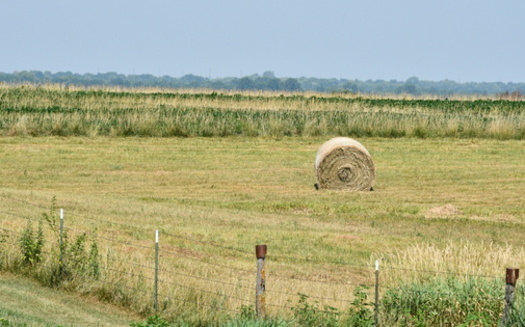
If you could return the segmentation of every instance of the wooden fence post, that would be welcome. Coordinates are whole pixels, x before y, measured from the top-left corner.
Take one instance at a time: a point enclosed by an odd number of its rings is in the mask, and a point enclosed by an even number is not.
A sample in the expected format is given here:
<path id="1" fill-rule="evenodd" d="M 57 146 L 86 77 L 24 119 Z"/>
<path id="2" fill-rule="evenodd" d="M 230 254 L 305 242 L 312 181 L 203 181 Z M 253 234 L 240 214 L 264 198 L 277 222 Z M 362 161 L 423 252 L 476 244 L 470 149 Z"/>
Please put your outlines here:
<path id="1" fill-rule="evenodd" d="M 265 257 L 267 252 L 267 245 L 256 245 L 257 268 L 256 287 L 256 312 L 257 318 L 261 319 L 265 319 L 265 269 L 264 265 L 265 261 Z"/>
<path id="2" fill-rule="evenodd" d="M 519 269 L 515 268 L 506 268 L 506 276 L 505 299 L 505 305 L 502 316 L 501 323 L 502 326 L 506 326 L 506 325 L 510 318 L 511 311 L 513 308 L 515 288 L 517 280 L 519 277 Z"/>

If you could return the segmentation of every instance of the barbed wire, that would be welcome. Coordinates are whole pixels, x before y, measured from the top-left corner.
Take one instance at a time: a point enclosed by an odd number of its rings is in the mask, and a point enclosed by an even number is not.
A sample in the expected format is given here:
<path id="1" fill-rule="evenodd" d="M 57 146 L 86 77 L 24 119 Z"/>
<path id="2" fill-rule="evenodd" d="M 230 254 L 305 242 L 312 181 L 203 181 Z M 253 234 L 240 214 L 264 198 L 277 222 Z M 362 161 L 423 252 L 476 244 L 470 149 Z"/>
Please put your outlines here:
<path id="1" fill-rule="evenodd" d="M 134 247 L 148 249 L 148 250 L 152 250 L 155 248 L 152 246 L 146 246 L 141 244 L 116 240 L 115 239 L 103 236 L 100 236 L 92 232 L 87 231 L 78 229 L 71 227 L 64 227 L 64 230 L 70 230 L 78 232 L 84 234 L 92 236 L 94 238 L 109 241 L 109 242 L 121 244 Z"/>
<path id="2" fill-rule="evenodd" d="M 236 284 L 223 281 L 220 281 L 211 279 L 204 277 L 193 275 L 176 272 L 168 271 L 163 269 L 159 269 L 159 274 L 162 272 L 168 272 L 171 274 L 197 279 L 204 280 L 211 282 L 222 283 L 220 284 L 227 285 L 237 287 L 244 289 L 253 289 L 242 285 Z M 133 277 L 142 277 L 150 280 L 154 280 L 154 278 L 141 275 L 138 275 L 131 273 L 119 270 L 112 268 L 106 268 L 109 270 L 117 272 L 123 274 L 121 275 L 125 275 L 127 274 L 132 276 Z M 147 266 L 135 264 L 133 266 L 144 268 L 155 271 L 155 268 Z"/>
<path id="3" fill-rule="evenodd" d="M 354 314 L 350 312 L 342 312 L 334 308 L 337 310 L 332 310 L 334 311 L 318 309 L 314 311 L 317 313 L 321 313 L 334 315 L 343 316 L 349 316 Z M 302 307 L 293 307 L 284 305 L 272 304 L 267 303 L 266 306 L 269 306 L 274 307 L 287 309 L 293 311 L 296 309 L 299 311 L 303 310 L 300 308 Z M 311 296 L 307 296 L 308 299 Z"/>
<path id="4" fill-rule="evenodd" d="M 229 298 L 239 300 L 246 302 L 251 302 L 253 301 L 243 298 L 241 298 L 233 296 L 226 295 L 204 290 L 194 287 L 178 284 L 173 282 L 160 279 L 159 278 L 159 283 L 161 282 L 178 287 L 183 288 L 190 289 L 199 292 Z"/>
<path id="5" fill-rule="evenodd" d="M 208 242 L 200 240 L 193 239 L 186 236 L 183 236 L 179 234 L 173 234 L 162 230 L 162 235 L 191 242 L 198 243 L 211 246 L 229 250 L 247 254 L 253 254 L 245 250 L 240 249 L 222 245 L 212 242 Z M 74 215 L 68 215 L 71 217 L 78 217 L 99 222 L 103 222 L 109 224 L 118 225 L 123 226 L 127 228 L 132 227 L 133 229 L 137 229 L 146 231 L 146 229 L 142 226 L 125 223 L 112 222 L 112 221 L 95 218 L 80 214 L 76 214 Z"/>
<path id="6" fill-rule="evenodd" d="M 277 259 L 280 261 L 287 262 L 282 260 L 283 259 L 290 259 L 290 261 L 294 260 L 301 261 L 314 264 L 322 264 L 339 265 L 352 267 L 357 268 L 361 268 L 372 269 L 375 267 L 372 265 L 363 264 L 341 261 L 334 261 L 314 260 L 310 259 L 312 258 L 304 257 L 288 256 L 282 255 L 278 255 L 270 254 L 272 255 L 267 255 L 267 258 Z"/>
<path id="7" fill-rule="evenodd" d="M 380 270 L 394 270 L 411 272 L 426 273 L 450 275 L 483 278 L 500 279 L 503 277 L 497 276 L 445 271 L 440 271 L 420 269 L 415 269 L 387 266 L 382 266 Z M 98 235 L 94 233 L 68 226 L 63 228 L 66 229 L 88 234 L 98 239 L 100 239 L 115 243 L 146 249 L 150 249 L 153 247 L 133 243 L 120 241 L 110 238 Z M 346 262 L 318 261 L 314 261 L 310 258 L 306 258 L 289 256 L 278 256 L 279 259 L 286 258 L 298 260 L 302 260 L 309 263 L 316 264 L 326 263 L 327 264 L 339 264 L 352 267 L 369 269 L 373 266 Z M 202 244 L 207 245 L 234 250 L 238 252 L 247 254 L 249 252 L 216 244 L 188 238 L 177 235 L 177 236 L 166 233 L 166 235 Z M 41 221 L 41 219 L 37 219 L 10 212 L 4 210 L 0 210 L 0 213 L 14 217 L 31 221 Z M 199 260 L 198 262 L 200 262 L 219 267 L 251 273 L 251 271 L 243 269 L 231 267 Z M 274 276 L 291 279 L 318 282 L 325 282 L 323 281 L 293 277 L 282 276 L 273 274 Z M 15 200 L 21 203 L 28 204 L 32 204 L 29 202 L 8 197 L 8 199 Z M 197 261 L 197 260 L 188 256 L 185 256 L 187 259 Z M 172 251 L 162 250 L 164 252 L 174 254 Z M 349 283 L 338 283 L 344 285 Z M 32 206 L 39 207 L 38 205 L 34 205 Z M 92 219 L 98 221 L 98 219 Z M 271 257 L 275 257 L 273 254 Z"/>
<path id="8" fill-rule="evenodd" d="M 382 266 L 380 270 L 393 270 L 426 273 L 451 275 L 473 277 L 499 279 L 503 277 L 496 276 L 476 274 L 445 271 L 440 271 L 417 269 L 404 268 L 389 266 Z M 146 249 L 150 249 L 153 247 L 133 243 L 120 241 L 83 230 L 68 226 L 63 229 L 71 230 L 92 235 L 93 237 L 115 243 Z M 287 258 L 306 261 L 305 262 L 316 264 L 324 263 L 337 264 L 359 268 L 364 268 L 369 269 L 373 267 L 370 265 L 366 265 L 344 262 L 313 261 L 309 258 L 305 258 L 289 256 L 277 256 L 278 259 Z M 173 237 L 178 237 L 185 240 L 195 242 L 206 245 L 215 246 L 232 250 L 237 250 L 242 253 L 249 253 L 249 252 L 222 246 L 198 240 L 166 234 Z M 1 210 L 0 213 L 2 213 L 10 216 L 32 221 L 41 221 L 41 220 L 28 217 L 18 214 Z M 251 271 L 243 269 L 231 267 L 199 260 L 198 262 L 201 262 L 219 267 L 252 273 Z M 273 274 L 274 276 L 291 279 L 318 282 L 325 282 L 323 281 L 293 277 L 281 276 Z M 187 259 L 197 261 L 197 260 L 188 256 L 185 256 Z M 18 202 L 30 204 L 29 202 L 20 200 Z M 172 251 L 162 250 L 164 252 L 174 254 Z M 343 285 L 346 283 L 338 283 Z"/>
<path id="9" fill-rule="evenodd" d="M 439 274 L 450 275 L 463 276 L 472 277 L 491 278 L 498 279 L 503 278 L 500 276 L 482 275 L 466 273 L 457 272 L 443 271 L 437 271 L 429 270 L 415 269 L 403 268 L 387 266 L 382 266 L 380 270 L 384 269 L 387 270 L 409 271 L 413 272 L 426 273 Z"/>
<path id="10" fill-rule="evenodd" d="M 352 300 L 345 299 L 329 298 L 325 297 L 313 296 L 309 295 L 308 297 L 311 298 L 325 300 L 330 300 L 335 301 L 346 302 L 350 303 L 354 301 Z M 301 293 L 296 293 L 294 294 L 285 292 L 275 291 L 267 289 L 265 289 L 265 292 L 283 295 L 292 296 L 301 296 Z"/>
<path id="11" fill-rule="evenodd" d="M 0 210 L 0 213 L 2 213 L 10 216 L 27 220 L 32 221 L 42 221 L 39 219 L 37 219 L 23 216 L 19 214 L 16 214 Z"/>
<path id="12" fill-rule="evenodd" d="M 16 202 L 25 204 L 34 207 L 42 209 L 48 209 L 51 207 L 47 207 L 42 205 L 37 205 L 28 201 L 15 198 L 11 196 L 9 196 L 4 192 L 2 193 L 0 193 L 0 196 L 5 198 Z"/>
<path id="13" fill-rule="evenodd" d="M 109 281 L 95 278 L 88 275 L 84 276 L 84 277 L 94 282 L 96 282 L 113 286 L 114 287 L 117 282 L 113 281 Z M 127 286 L 119 285 L 119 287 L 137 292 L 148 295 L 152 294 L 148 291 L 142 290 L 138 288 L 130 286 Z"/>
<path id="14" fill-rule="evenodd" d="M 197 262 L 206 264 L 218 267 L 234 270 L 252 274 L 254 270 L 250 270 L 239 268 L 228 266 L 216 263 L 212 263 L 207 261 L 199 260 L 196 259 L 183 253 L 176 253 L 172 251 L 162 250 L 164 249 L 159 249 L 159 253 L 160 252 L 177 255 L 181 254 L 191 261 L 197 261 Z M 183 249 L 185 248 L 181 248 L 179 249 Z"/>
<path id="15" fill-rule="evenodd" d="M 452 298 L 454 298 L 458 296 L 457 292 L 442 292 L 430 290 L 415 289 L 397 288 L 393 290 L 397 290 L 406 294 L 416 293 L 429 294 L 442 296 L 446 296 Z M 504 295 L 500 296 L 502 297 L 486 296 L 476 296 L 476 299 L 486 300 L 493 301 L 501 301 L 505 299 Z"/>
<path id="16" fill-rule="evenodd" d="M 214 309 L 220 309 L 227 312 L 233 313 L 233 311 L 232 311 L 227 308 L 223 306 L 217 306 L 201 303 L 195 301 L 191 301 L 183 299 L 178 298 L 171 295 L 166 295 L 162 293 L 159 293 L 158 295 L 168 299 L 177 301 L 178 302 L 182 302 L 188 304 L 194 304 L 198 306 L 203 307 Z"/>
<path id="17" fill-rule="evenodd" d="M 178 272 L 176 272 L 164 269 L 159 269 L 159 273 L 161 272 L 165 272 L 176 275 L 181 276 L 197 279 L 204 280 L 210 282 L 218 283 L 231 286 L 243 288 L 252 290 L 254 288 L 241 285 L 237 284 L 224 281 L 225 280 L 220 280 L 212 279 L 205 277 L 192 275 Z"/>
<path id="18" fill-rule="evenodd" d="M 266 259 L 275 259 L 276 263 L 295 260 L 313 264 L 323 264 L 338 265 L 356 268 L 365 269 L 371 273 L 373 266 L 354 262 L 348 262 L 340 260 L 331 261 L 319 260 L 312 260 L 312 258 L 271 254 Z M 404 268 L 385 265 L 381 267 L 380 271 L 397 271 L 472 277 L 480 278 L 503 279 L 499 276 L 445 271 Z M 242 283 L 233 283 L 221 280 L 212 279 L 207 277 L 165 269 L 158 269 L 159 273 L 186 277 L 238 288 L 252 290 L 252 287 L 246 286 Z M 180 240 L 228 250 L 240 253 L 253 255 L 254 253 L 236 248 L 219 244 L 195 239 L 185 236 L 162 232 L 162 235 Z M 192 257 L 183 252 L 176 252 L 162 249 L 158 250 L 164 254 L 182 256 L 186 259 L 195 261 L 199 263 L 232 270 L 244 273 L 255 274 L 254 270 L 243 269 L 221 264 L 209 262 Z M 362 283 L 355 283 L 318 280 L 302 277 L 293 277 L 270 273 L 266 276 L 284 280 L 292 280 L 333 285 L 342 285 L 346 286 L 361 285 L 368 287 L 373 287 Z M 170 281 L 164 278 L 159 280 L 161 283 L 187 289 L 206 294 L 247 302 L 252 302 L 247 299 L 215 292 Z M 153 244 L 149 246 L 132 242 L 126 242 L 88 232 L 68 225 L 65 230 L 88 234 L 94 238 L 133 247 L 153 250 Z M 443 292 L 431 290 L 417 289 L 397 288 L 397 290 L 406 294 L 418 293 L 452 297 L 456 296 L 456 292 Z M 77 217 L 105 223 L 125 226 L 146 231 L 144 227 L 108 221 L 76 214 L 68 216 L 72 218 Z M 142 274 L 106 267 L 107 270 L 126 276 L 142 278 L 153 282 L 153 278 Z M 162 296 L 177 301 L 216 309 L 219 307 L 166 295 Z M 9 216 L 31 221 L 42 221 L 42 219 L 35 219 L 0 209 L 0 213 Z M 352 303 L 350 299 L 342 299 L 318 296 L 307 296 L 307 298 Z M 294 294 L 282 291 L 269 289 L 265 291 L 269 293 L 296 297 L 301 295 L 300 293 Z M 502 301 L 504 297 L 499 297 L 480 295 L 475 298 L 490 301 Z M 131 262 L 127 262 L 128 267 L 136 267 L 152 271 L 156 268 Z M 5 198 L 40 208 L 44 207 L 22 200 L 18 200 L 0 193 Z M 128 289 L 145 294 L 151 293 L 134 287 L 121 286 Z M 268 303 L 265 305 L 289 309 L 295 309 L 292 307 Z M 0 244 L 17 246 L 21 244 L 3 240 Z M 0 229 L 13 235 L 18 232 L 5 228 Z M 114 285 L 107 281 L 97 280 L 95 281 Z M 332 311 L 326 311 L 320 310 L 321 313 L 335 313 Z M 43 251 L 44 255 L 52 252 Z M 186 248 L 179 247 L 180 251 Z M 219 308 L 227 310 L 223 306 Z"/>
<path id="19" fill-rule="evenodd" d="M 141 274 L 136 274 L 136 273 L 119 270 L 114 268 L 106 267 L 106 270 L 118 273 L 121 275 L 125 275 L 133 277 L 137 277 L 151 280 L 152 282 L 154 279 L 153 277 L 149 277 Z"/>
<path id="20" fill-rule="evenodd" d="M 343 285 L 347 286 L 356 285 L 361 285 L 362 283 L 342 282 L 327 281 L 311 279 L 298 277 L 294 277 L 279 275 L 269 272 L 267 272 L 267 276 L 270 277 L 277 277 L 277 279 L 296 280 L 310 282 L 327 284 L 338 285 Z"/>

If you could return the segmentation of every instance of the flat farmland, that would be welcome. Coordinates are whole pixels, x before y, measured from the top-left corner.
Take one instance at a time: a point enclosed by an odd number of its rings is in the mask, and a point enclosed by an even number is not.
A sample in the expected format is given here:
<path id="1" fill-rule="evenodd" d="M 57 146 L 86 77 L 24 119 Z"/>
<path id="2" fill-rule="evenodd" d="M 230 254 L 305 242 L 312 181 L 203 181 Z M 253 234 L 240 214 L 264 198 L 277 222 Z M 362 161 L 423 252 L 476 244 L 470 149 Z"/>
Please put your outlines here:
<path id="1" fill-rule="evenodd" d="M 232 314 L 253 303 L 256 261 L 254 247 L 258 244 L 267 244 L 267 300 L 269 313 L 288 315 L 298 300 L 297 293 L 306 294 L 321 303 L 346 310 L 354 299 L 353 293 L 357 285 L 373 286 L 374 260 L 380 260 L 384 287 L 396 286 L 401 280 L 419 280 L 424 271 L 491 276 L 502 276 L 505 266 L 519 266 L 525 263 L 521 238 L 525 230 L 525 207 L 523 197 L 525 186 L 525 141 L 520 137 L 523 111 L 519 104 L 497 104 L 497 108 L 472 114 L 464 109 L 460 121 L 447 120 L 447 115 L 437 114 L 450 129 L 446 137 L 426 127 L 433 125 L 427 116 L 437 110 L 413 103 L 406 107 L 391 108 L 427 122 L 416 132 L 407 125 L 396 125 L 395 119 L 382 121 L 406 132 L 383 137 L 371 135 L 330 133 L 333 116 L 324 116 L 323 108 L 299 108 L 305 101 L 274 97 L 243 101 L 244 108 L 235 108 L 225 117 L 229 127 L 205 136 L 192 133 L 188 124 L 185 136 L 153 137 L 153 124 L 161 115 L 143 126 L 140 112 L 148 112 L 150 106 L 166 109 L 164 104 L 149 103 L 139 112 L 118 111 L 124 121 L 107 123 L 116 131 L 123 131 L 125 122 L 149 135 L 123 137 L 120 133 L 102 133 L 93 117 L 101 113 L 98 122 L 112 122 L 111 102 L 96 108 L 77 95 L 70 109 L 58 98 L 46 111 L 40 100 L 17 107 L 17 102 L 8 96 L 12 108 L 4 117 L 0 142 L 0 212 L 5 266 L 9 267 L 16 258 L 19 234 L 31 223 L 35 229 L 42 217 L 57 217 L 59 208 L 64 208 L 66 229 L 71 240 L 83 233 L 100 248 L 102 281 L 71 284 L 70 289 L 95 294 L 144 314 L 151 313 L 154 230 L 160 230 L 161 304 L 164 315 L 169 317 L 196 312 L 214 321 L 217 306 Z M 333 136 L 354 137 L 369 150 L 376 167 L 376 180 L 373 192 L 316 191 L 314 166 L 315 156 L 319 146 Z M 278 112 L 279 101 L 289 101 L 293 111 L 302 110 L 321 116 L 309 116 L 289 133 L 285 127 L 295 115 L 273 118 L 258 114 L 250 117 L 268 127 L 267 133 L 254 133 L 249 124 L 237 124 L 230 114 L 234 112 Z M 226 108 L 208 109 L 201 103 L 211 130 Z M 391 111 L 371 106 L 364 109 L 353 103 L 346 111 L 362 114 Z M 495 117 L 493 125 L 476 125 L 471 138 L 457 123 L 468 125 L 469 121 L 486 122 Z M 51 236 L 45 247 L 46 253 L 54 253 L 53 224 L 46 224 L 44 233 Z M 316 132 L 310 119 L 317 120 L 325 126 Z M 69 114 L 81 119 L 72 127 L 67 118 Z M 191 115 L 191 108 L 178 104 Z"/>
<path id="2" fill-rule="evenodd" d="M 21 138 L 11 137 L 0 140 L 2 193 L 3 206 L 10 202 L 11 211 L 23 213 L 27 206 L 17 209 L 17 198 L 45 207 L 56 197 L 58 204 L 75 212 L 102 216 L 122 224 L 141 225 L 146 231 L 136 231 L 143 239 L 156 228 L 248 251 L 258 243 L 268 244 L 270 253 L 301 256 L 317 259 L 347 260 L 353 262 L 368 262 L 372 253 L 386 253 L 399 250 L 419 242 L 442 244 L 451 241 L 489 242 L 521 244 L 520 236 L 523 232 L 525 217 L 522 192 L 525 185 L 525 145 L 523 141 L 436 139 L 397 139 L 363 138 L 358 140 L 369 149 L 376 165 L 377 177 L 373 192 L 316 191 L 313 165 L 317 149 L 327 138 L 100 138 L 58 137 Z"/>

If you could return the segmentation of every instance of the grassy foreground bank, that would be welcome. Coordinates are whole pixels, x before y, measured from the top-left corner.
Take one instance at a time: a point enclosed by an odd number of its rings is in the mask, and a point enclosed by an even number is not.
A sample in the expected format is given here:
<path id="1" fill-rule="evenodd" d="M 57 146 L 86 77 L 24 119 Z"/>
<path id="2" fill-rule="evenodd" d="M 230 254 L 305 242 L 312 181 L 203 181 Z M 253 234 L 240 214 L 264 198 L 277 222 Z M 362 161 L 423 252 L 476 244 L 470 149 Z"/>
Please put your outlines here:
<path id="1" fill-rule="evenodd" d="M 115 306 L 105 304 L 103 305 L 92 297 L 81 297 L 42 287 L 34 281 L 10 274 L 0 273 L 0 326 L 43 326 L 47 327 L 62 326 L 129 326 L 131 321 L 139 321 L 140 317 Z"/>

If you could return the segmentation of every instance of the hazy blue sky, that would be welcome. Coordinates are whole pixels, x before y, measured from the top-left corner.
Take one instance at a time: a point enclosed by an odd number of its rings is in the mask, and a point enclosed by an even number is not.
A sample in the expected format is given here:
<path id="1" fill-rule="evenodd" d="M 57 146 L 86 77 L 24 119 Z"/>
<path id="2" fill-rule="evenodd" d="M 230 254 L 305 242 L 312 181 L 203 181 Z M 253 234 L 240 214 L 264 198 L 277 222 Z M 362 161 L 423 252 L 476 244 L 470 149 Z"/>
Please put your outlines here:
<path id="1" fill-rule="evenodd" d="M 461 82 L 525 82 L 525 0 L 360 0 L 317 0 L 193 0 L 179 1 L 171 0 L 129 1 L 99 0 L 82 1 L 60 0 L 0 0 L 0 72 L 11 72 L 20 70 L 69 71 L 76 73 L 116 72 L 126 74 L 144 74 L 179 76 L 193 74 L 208 77 L 243 76 L 271 70 L 279 77 L 317 77 L 328 78 L 404 80 L 415 75 L 424 81 L 449 79 Z"/>

